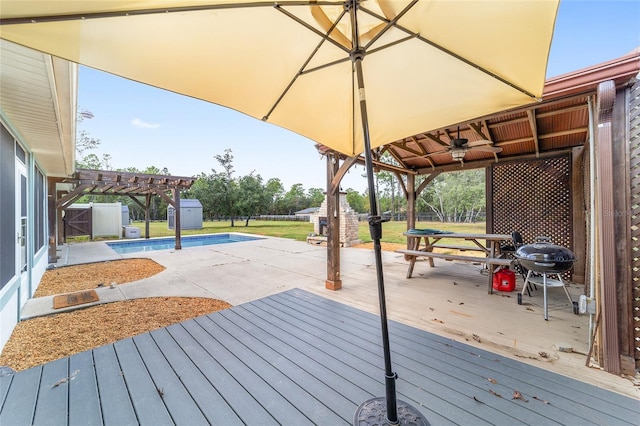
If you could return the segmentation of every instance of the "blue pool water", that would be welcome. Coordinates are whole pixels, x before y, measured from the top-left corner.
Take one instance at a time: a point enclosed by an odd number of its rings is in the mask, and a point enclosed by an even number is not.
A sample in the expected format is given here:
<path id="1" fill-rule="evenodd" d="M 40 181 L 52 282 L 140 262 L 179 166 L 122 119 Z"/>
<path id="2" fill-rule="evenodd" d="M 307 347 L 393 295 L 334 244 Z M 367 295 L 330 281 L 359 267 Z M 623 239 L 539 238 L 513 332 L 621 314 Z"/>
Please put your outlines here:
<path id="1" fill-rule="evenodd" d="M 142 240 L 119 242 L 108 242 L 107 245 L 119 254 L 124 254 L 150 251 L 171 249 L 175 248 L 175 237 L 168 237 L 166 238 L 157 238 L 146 240 Z M 205 235 L 187 236 L 181 238 L 181 244 L 183 248 L 210 245 L 247 241 L 258 240 L 263 238 L 250 236 L 231 234 L 214 234 L 210 235 Z"/>

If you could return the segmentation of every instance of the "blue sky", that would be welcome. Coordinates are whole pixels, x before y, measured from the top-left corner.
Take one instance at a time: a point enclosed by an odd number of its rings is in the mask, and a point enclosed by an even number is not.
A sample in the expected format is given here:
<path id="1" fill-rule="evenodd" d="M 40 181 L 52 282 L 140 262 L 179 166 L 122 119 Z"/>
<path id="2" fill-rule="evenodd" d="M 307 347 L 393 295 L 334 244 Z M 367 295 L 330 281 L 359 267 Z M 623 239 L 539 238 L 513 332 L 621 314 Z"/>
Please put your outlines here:
<path id="1" fill-rule="evenodd" d="M 266 180 L 273 177 L 280 178 L 287 191 L 293 184 L 300 183 L 306 188 L 325 188 L 325 161 L 320 159 L 313 142 L 293 133 L 218 106 L 133 82 L 84 67 L 80 67 L 78 104 L 81 109 L 91 111 L 95 118 L 79 123 L 79 128 L 85 130 L 93 137 L 101 140 L 100 148 L 93 152 L 99 155 L 107 153 L 112 156 L 111 164 L 113 168 L 136 167 L 142 170 L 149 166 L 165 167 L 174 175 L 189 176 L 221 169 L 213 156 L 223 153 L 226 148 L 232 148 L 236 177 L 255 171 Z M 563 0 L 560 5 L 548 64 L 547 77 L 552 77 L 617 58 L 640 46 L 640 0 L 611 1 Z M 343 180 L 342 187 L 365 191 L 364 167 L 356 167 Z"/>

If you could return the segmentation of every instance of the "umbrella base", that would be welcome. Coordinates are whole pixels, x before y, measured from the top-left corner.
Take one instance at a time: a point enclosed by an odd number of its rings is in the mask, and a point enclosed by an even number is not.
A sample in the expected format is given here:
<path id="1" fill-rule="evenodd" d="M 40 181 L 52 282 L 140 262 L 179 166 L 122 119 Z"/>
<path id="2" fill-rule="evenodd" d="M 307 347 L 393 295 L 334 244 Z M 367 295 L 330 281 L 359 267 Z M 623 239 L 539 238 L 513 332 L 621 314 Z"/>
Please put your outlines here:
<path id="1" fill-rule="evenodd" d="M 358 426 L 375 425 L 388 425 L 390 424 L 387 418 L 386 398 L 382 397 L 378 397 L 366 401 L 359 406 L 354 416 L 354 425 Z M 429 423 L 422 414 L 409 404 L 401 400 L 397 400 L 398 424 L 405 425 L 428 426 Z"/>

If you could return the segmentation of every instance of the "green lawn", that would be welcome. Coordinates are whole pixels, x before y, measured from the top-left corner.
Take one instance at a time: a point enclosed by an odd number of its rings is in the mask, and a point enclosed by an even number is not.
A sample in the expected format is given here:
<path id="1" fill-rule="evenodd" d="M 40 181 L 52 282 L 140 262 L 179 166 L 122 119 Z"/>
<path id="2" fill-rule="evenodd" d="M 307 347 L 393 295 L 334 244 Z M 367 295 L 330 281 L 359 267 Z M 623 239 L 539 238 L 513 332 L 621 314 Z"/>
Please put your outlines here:
<path id="1" fill-rule="evenodd" d="M 292 239 L 305 242 L 308 234 L 313 232 L 313 224 L 308 222 L 278 221 L 265 221 L 251 220 L 248 227 L 244 227 L 244 221 L 236 221 L 236 227 L 231 227 L 229 221 L 219 222 L 203 222 L 203 229 L 195 230 L 183 230 L 181 235 L 207 234 L 214 233 L 240 232 L 268 236 L 272 236 Z M 453 232 L 476 233 L 485 233 L 485 222 L 471 224 L 462 223 L 420 222 L 415 226 L 420 229 L 425 228 L 444 230 Z M 398 243 L 406 243 L 406 238 L 402 235 L 406 230 L 406 222 L 385 222 L 383 226 L 383 242 Z M 150 237 L 175 236 L 174 230 L 168 230 L 166 221 L 150 223 Z M 367 221 L 359 223 L 359 238 L 364 242 L 371 242 Z M 140 228 L 142 237 L 144 235 L 145 222 L 135 222 L 131 225 Z"/>

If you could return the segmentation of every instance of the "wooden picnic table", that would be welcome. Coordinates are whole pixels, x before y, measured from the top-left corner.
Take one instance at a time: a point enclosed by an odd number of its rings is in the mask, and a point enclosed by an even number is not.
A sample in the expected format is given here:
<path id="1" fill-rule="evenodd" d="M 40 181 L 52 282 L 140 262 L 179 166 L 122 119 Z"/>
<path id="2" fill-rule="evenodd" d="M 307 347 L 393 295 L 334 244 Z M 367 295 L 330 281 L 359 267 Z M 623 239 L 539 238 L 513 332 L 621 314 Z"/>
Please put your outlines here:
<path id="1" fill-rule="evenodd" d="M 482 263 L 486 265 L 489 273 L 488 293 L 493 293 L 493 275 L 497 267 L 510 265 L 513 261 L 505 257 L 500 248 L 501 243 L 505 241 L 512 242 L 512 235 L 502 234 L 478 234 L 456 233 L 422 233 L 407 232 L 403 233 L 408 239 L 408 249 L 395 250 L 396 252 L 404 254 L 409 263 L 407 278 L 411 278 L 416 260 L 421 257 L 427 258 L 431 267 L 434 267 L 434 258 Z M 434 248 L 451 249 L 465 251 L 472 251 L 482 253 L 478 256 L 470 256 L 455 254 L 434 252 Z M 460 240 L 473 243 L 473 246 L 459 244 Z M 453 244 L 442 244 L 448 242 L 453 239 Z"/>

